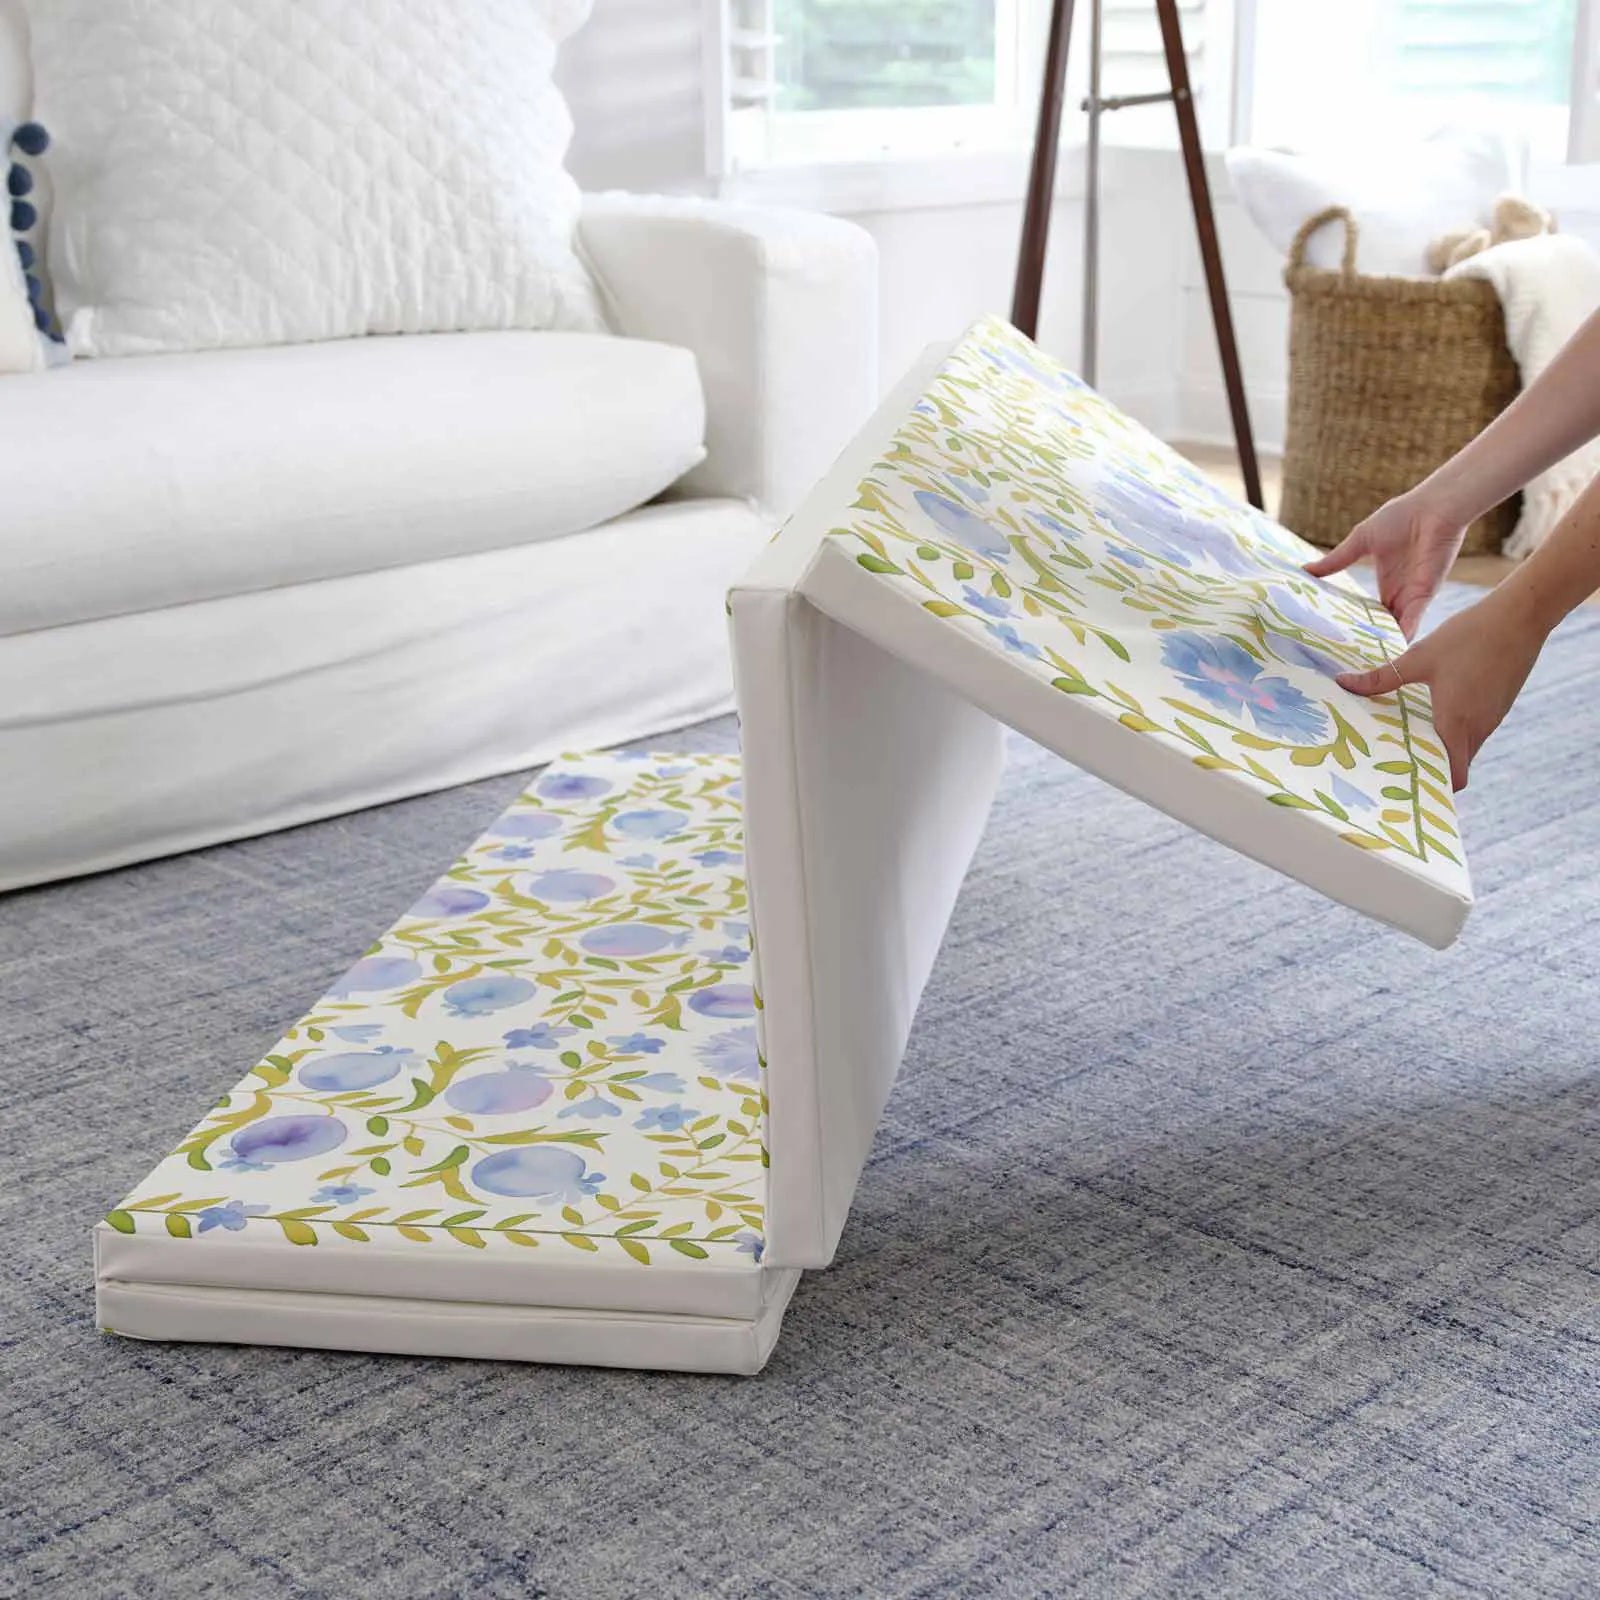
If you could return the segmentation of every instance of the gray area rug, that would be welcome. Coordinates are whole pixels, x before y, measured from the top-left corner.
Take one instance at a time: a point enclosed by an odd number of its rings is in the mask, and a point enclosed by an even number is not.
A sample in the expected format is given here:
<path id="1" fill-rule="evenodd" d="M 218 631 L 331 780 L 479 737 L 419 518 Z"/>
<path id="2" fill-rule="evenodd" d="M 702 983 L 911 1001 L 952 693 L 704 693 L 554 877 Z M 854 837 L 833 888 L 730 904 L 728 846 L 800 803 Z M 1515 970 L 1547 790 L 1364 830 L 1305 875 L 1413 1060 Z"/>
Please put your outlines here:
<path id="1" fill-rule="evenodd" d="M 652 1596 L 1580 1596 L 1600 1590 L 1597 1308 L 1600 1304 L 1600 984 L 1600 613 L 1564 627 L 1474 781 L 1464 809 L 1480 903 L 1462 944 L 1443 956 L 1410 944 L 1209 843 L 1021 742 L 930 989 L 835 1268 L 803 1281 L 772 1364 L 751 1381 L 117 1341 L 94 1332 L 88 1229 L 508 800 L 523 780 L 501 779 L 274 836 L 0 900 L 3 1270 L 0 1306 L 0 1593 L 73 1597 Z M 663 749 L 730 749 L 728 722 L 655 741 Z"/>

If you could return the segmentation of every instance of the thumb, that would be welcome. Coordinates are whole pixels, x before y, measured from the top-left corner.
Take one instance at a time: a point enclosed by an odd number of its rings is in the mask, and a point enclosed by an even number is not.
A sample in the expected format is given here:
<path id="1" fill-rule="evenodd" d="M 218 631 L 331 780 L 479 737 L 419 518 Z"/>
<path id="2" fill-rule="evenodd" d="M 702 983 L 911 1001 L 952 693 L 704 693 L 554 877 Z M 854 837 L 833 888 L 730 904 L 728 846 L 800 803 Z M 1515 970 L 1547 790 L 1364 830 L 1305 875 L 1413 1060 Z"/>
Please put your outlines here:
<path id="1" fill-rule="evenodd" d="M 1368 541 L 1364 527 L 1357 527 L 1340 544 L 1317 559 L 1304 565 L 1304 570 L 1313 577 L 1327 577 L 1344 570 L 1352 565 L 1368 552 Z"/>
<path id="2" fill-rule="evenodd" d="M 1415 658 L 1416 651 L 1407 651 L 1397 658 L 1367 671 L 1343 673 L 1336 676 L 1335 681 L 1347 691 L 1361 696 L 1372 697 L 1393 694 L 1402 686 L 1418 681 L 1420 675 Z"/>

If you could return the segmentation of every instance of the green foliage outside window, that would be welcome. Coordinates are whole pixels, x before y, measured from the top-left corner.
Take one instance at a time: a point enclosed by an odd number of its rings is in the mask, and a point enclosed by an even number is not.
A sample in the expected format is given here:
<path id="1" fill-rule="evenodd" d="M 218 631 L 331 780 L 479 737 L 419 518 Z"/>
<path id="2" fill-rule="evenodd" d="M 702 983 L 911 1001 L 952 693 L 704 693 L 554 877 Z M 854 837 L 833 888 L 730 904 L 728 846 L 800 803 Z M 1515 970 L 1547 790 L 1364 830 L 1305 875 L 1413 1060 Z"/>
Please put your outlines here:
<path id="1" fill-rule="evenodd" d="M 778 54 L 778 108 L 784 111 L 837 110 L 990 104 L 995 98 L 995 0 L 775 0 L 775 25 L 781 39 Z"/>

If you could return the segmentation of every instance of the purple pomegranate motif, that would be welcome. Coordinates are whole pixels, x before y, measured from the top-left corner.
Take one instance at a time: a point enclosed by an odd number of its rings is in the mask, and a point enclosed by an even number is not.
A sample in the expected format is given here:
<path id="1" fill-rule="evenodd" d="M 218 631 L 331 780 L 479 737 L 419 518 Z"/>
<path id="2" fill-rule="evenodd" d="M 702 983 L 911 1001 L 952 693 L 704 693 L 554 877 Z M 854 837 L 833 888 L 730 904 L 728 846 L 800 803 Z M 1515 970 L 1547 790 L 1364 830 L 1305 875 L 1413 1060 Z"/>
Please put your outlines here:
<path id="1" fill-rule="evenodd" d="M 533 982 L 515 977 L 498 976 L 463 980 L 446 988 L 443 993 L 445 1007 L 453 1015 L 460 1017 L 482 1017 L 518 1004 L 532 997 L 537 991 Z"/>
<path id="2" fill-rule="evenodd" d="M 503 1196 L 575 1203 L 596 1192 L 604 1180 L 604 1174 L 590 1174 L 582 1158 L 572 1151 L 547 1146 L 506 1150 L 482 1159 L 472 1168 L 471 1181 L 476 1187 L 489 1193 Z"/>
<path id="3" fill-rule="evenodd" d="M 459 1080 L 446 1089 L 444 1099 L 454 1109 L 471 1114 L 496 1115 L 530 1110 L 544 1103 L 553 1092 L 552 1083 L 535 1068 L 521 1065 L 512 1065 L 503 1070 Z"/>
<path id="4" fill-rule="evenodd" d="M 329 992 L 329 998 L 344 999 L 356 993 L 389 990 L 402 987 L 417 980 L 421 975 L 420 965 L 410 958 L 397 956 L 369 956 L 359 961 L 341 977 Z"/>
<path id="5" fill-rule="evenodd" d="M 718 984 L 697 991 L 690 997 L 689 1007 L 702 1015 L 719 1018 L 746 1018 L 755 1016 L 754 994 L 751 985 L 729 984 Z"/>
<path id="6" fill-rule="evenodd" d="M 568 869 L 557 869 L 536 875 L 529 880 L 528 891 L 534 897 L 550 903 L 578 903 L 597 899 L 611 892 L 616 886 L 614 880 L 601 874 Z"/>
<path id="7" fill-rule="evenodd" d="M 486 892 L 452 884 L 439 884 L 422 896 L 410 909 L 409 916 L 425 918 L 452 918 L 474 913 L 489 905 L 491 897 Z"/>
<path id="8" fill-rule="evenodd" d="M 398 1075 L 411 1053 L 407 1050 L 383 1050 L 371 1052 L 347 1052 L 323 1056 L 303 1063 L 297 1073 L 302 1084 L 318 1092 L 343 1092 L 367 1089 L 387 1081 Z"/>
<path id="9" fill-rule="evenodd" d="M 336 1117 L 313 1115 L 291 1115 L 265 1118 L 235 1133 L 230 1142 L 233 1152 L 243 1162 L 275 1164 L 323 1156 L 342 1145 L 347 1135 L 346 1127 Z"/>
<path id="10" fill-rule="evenodd" d="M 552 772 L 545 775 L 537 786 L 537 793 L 546 798 L 556 800 L 573 800 L 595 798 L 608 792 L 613 786 L 610 780 L 589 774 Z"/>
<path id="11" fill-rule="evenodd" d="M 497 837 L 507 837 L 528 840 L 538 840 L 550 837 L 560 832 L 563 825 L 562 819 L 555 814 L 539 811 L 522 811 L 509 814 L 498 820 L 491 831 Z"/>
<path id="12" fill-rule="evenodd" d="M 614 818 L 611 825 L 619 833 L 627 837 L 642 839 L 664 839 L 683 831 L 689 823 L 689 818 L 683 812 L 665 808 L 652 808 L 625 812 Z"/>
<path id="13" fill-rule="evenodd" d="M 601 957 L 628 959 L 652 955 L 682 942 L 681 936 L 668 929 L 644 923 L 621 923 L 594 929 L 581 937 L 577 943 L 588 953 Z"/>

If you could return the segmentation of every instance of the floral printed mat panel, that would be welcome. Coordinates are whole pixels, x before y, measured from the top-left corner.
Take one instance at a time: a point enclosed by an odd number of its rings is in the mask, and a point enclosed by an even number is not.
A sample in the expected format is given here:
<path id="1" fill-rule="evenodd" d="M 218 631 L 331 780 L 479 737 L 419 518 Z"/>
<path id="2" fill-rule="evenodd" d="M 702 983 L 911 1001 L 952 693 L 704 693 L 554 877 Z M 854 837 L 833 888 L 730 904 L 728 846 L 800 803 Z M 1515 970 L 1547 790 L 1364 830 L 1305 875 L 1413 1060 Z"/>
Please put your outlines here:
<path id="1" fill-rule="evenodd" d="M 1290 810 L 1351 849 L 1374 855 L 1467 906 L 1472 897 L 1446 760 L 1421 685 L 1367 701 L 1333 683 L 1336 672 L 1378 665 L 1403 651 L 1404 641 L 1389 612 L 1350 581 L 1312 579 L 1301 566 L 1320 554 L 1261 513 L 1237 501 L 1005 323 L 988 318 L 957 343 L 845 506 L 829 507 L 821 554 L 846 550 L 858 580 L 868 573 L 887 593 L 968 636 L 1023 674 L 1125 730 L 1128 740 L 1152 740 L 1187 759 L 1192 783 L 1233 786 L 1249 801 Z"/>
<path id="2" fill-rule="evenodd" d="M 744 870 L 739 759 L 730 756 L 596 757 L 555 763 L 105 1219 L 115 1233 L 185 1240 L 197 1253 L 255 1235 L 312 1251 L 500 1254 L 521 1271 L 545 1258 L 637 1268 L 715 1266 L 755 1270 L 763 1254 L 764 1100 Z"/>

